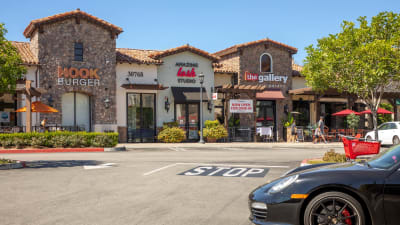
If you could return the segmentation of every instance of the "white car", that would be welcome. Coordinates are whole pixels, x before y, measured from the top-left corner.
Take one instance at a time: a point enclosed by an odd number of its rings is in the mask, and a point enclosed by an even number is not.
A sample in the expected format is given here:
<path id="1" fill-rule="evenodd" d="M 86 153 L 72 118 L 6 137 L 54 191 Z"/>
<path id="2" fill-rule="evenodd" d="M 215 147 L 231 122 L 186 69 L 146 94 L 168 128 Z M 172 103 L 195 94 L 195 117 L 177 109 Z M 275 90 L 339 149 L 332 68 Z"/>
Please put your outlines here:
<path id="1" fill-rule="evenodd" d="M 379 126 L 378 127 L 378 135 L 379 139 L 381 142 L 381 144 L 388 145 L 396 145 L 400 144 L 400 122 L 395 121 L 397 122 L 388 122 L 384 123 Z M 367 133 L 365 137 L 366 137 L 367 140 L 375 140 L 375 135 L 374 131 L 372 131 Z"/>

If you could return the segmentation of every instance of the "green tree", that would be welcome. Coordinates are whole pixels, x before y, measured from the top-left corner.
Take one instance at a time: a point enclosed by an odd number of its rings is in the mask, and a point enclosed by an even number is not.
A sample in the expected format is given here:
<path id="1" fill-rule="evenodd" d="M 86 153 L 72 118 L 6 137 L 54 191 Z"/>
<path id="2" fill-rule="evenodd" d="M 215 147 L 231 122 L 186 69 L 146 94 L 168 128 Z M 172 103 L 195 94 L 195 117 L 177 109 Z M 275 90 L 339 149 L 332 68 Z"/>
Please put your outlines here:
<path id="1" fill-rule="evenodd" d="M 358 96 L 359 99 L 371 109 L 375 134 L 378 140 L 377 123 L 377 110 L 382 98 L 385 89 L 397 87 L 400 80 L 400 18 L 399 14 L 391 12 L 382 12 L 372 18 L 370 24 L 365 17 L 358 17 L 358 26 L 353 22 L 344 21 L 341 26 L 341 32 L 319 39 L 316 48 L 312 44 L 306 48 L 308 55 L 305 60 L 305 64 L 303 72 L 306 78 L 308 85 L 312 86 L 314 90 L 322 92 L 329 88 L 334 88 L 341 92 L 347 92 Z"/>
<path id="2" fill-rule="evenodd" d="M 378 125 L 379 125 L 383 123 L 392 121 L 392 114 L 378 114 Z M 381 103 L 379 107 L 385 109 L 389 111 L 393 111 L 393 106 L 391 104 L 385 103 Z"/>
<path id="3" fill-rule="evenodd" d="M 22 61 L 20 56 L 16 48 L 5 38 L 6 30 L 3 23 L 0 23 L 0 94 L 13 92 L 15 90 L 16 82 L 19 79 L 27 72 L 24 66 L 22 66 Z"/>

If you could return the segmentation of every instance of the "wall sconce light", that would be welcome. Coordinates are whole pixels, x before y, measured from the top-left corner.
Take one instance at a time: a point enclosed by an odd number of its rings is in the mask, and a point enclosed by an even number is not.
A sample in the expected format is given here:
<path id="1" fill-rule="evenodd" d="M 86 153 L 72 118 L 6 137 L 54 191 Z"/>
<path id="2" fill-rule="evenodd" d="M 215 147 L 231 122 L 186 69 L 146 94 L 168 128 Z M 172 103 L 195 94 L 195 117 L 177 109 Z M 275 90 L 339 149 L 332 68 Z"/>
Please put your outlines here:
<path id="1" fill-rule="evenodd" d="M 286 113 L 286 115 L 289 111 L 289 107 L 286 103 L 284 106 L 284 113 Z"/>
<path id="2" fill-rule="evenodd" d="M 165 110 L 168 112 L 170 108 L 170 105 L 168 97 L 165 97 Z"/>
<path id="3" fill-rule="evenodd" d="M 54 101 L 52 97 L 52 95 L 49 95 L 48 99 L 47 99 L 49 106 L 53 107 L 53 103 Z"/>
<path id="4" fill-rule="evenodd" d="M 208 101 L 207 107 L 208 107 L 209 112 L 211 112 L 213 107 L 213 105 L 212 101 Z"/>
<path id="5" fill-rule="evenodd" d="M 107 110 L 109 108 L 111 104 L 111 100 L 107 97 L 106 97 L 103 102 L 104 102 L 104 105 Z"/>

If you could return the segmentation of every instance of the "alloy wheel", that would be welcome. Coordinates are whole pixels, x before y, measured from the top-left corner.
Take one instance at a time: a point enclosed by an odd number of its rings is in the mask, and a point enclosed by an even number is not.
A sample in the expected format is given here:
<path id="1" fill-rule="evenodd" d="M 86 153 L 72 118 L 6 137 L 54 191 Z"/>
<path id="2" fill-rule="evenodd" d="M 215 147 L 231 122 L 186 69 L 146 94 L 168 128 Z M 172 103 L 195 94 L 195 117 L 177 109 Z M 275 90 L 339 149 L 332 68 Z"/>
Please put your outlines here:
<path id="1" fill-rule="evenodd" d="M 335 192 L 329 192 L 332 193 L 337 193 L 330 195 L 328 193 L 318 196 L 310 202 L 310 203 L 307 207 L 305 214 L 305 224 L 308 225 L 364 225 L 364 215 L 362 211 L 362 207 L 360 205 L 355 199 L 350 196 L 343 193 Z"/>

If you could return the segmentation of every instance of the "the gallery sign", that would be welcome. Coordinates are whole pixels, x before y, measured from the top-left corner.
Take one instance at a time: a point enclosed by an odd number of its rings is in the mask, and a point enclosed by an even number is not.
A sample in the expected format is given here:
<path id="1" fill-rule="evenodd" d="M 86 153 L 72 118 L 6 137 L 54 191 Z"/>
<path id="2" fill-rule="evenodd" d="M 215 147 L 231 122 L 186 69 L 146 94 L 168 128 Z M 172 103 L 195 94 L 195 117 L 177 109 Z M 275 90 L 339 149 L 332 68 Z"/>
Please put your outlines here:
<path id="1" fill-rule="evenodd" d="M 268 82 L 280 82 L 284 84 L 286 84 L 288 79 L 288 76 L 284 76 L 272 74 L 273 73 L 264 75 L 261 74 L 253 73 L 246 71 L 245 74 L 245 80 L 248 81 L 258 81 L 259 83 Z"/>
<path id="2" fill-rule="evenodd" d="M 58 76 L 57 85 L 72 86 L 100 86 L 100 78 L 98 75 L 98 69 L 94 68 L 95 69 L 82 68 L 68 67 L 70 68 L 64 67 L 65 68 L 59 67 L 58 68 Z"/>

